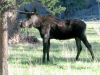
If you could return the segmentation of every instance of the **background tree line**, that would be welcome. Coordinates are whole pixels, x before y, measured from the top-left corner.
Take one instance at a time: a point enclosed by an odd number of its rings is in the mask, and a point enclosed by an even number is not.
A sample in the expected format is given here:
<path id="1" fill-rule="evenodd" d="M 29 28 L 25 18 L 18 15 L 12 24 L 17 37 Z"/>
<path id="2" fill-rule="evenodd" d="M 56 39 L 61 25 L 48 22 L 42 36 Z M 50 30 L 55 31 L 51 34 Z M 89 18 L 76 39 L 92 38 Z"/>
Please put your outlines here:
<path id="1" fill-rule="evenodd" d="M 60 13 L 62 11 L 66 11 L 66 13 L 74 12 L 75 11 L 83 9 L 88 8 L 92 5 L 96 3 L 96 0 L 20 0 L 19 4 L 21 5 L 26 4 L 31 2 L 36 1 L 40 3 L 45 7 L 47 11 L 53 14 Z"/>

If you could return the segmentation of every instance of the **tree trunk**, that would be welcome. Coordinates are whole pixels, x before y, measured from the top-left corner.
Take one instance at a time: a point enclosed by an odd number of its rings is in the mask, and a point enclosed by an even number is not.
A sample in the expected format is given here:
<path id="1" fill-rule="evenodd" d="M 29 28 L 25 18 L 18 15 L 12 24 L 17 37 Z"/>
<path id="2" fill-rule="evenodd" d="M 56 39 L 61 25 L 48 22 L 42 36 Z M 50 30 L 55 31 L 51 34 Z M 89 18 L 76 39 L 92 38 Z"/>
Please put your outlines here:
<path id="1" fill-rule="evenodd" d="M 11 13 L 13 9 L 17 10 L 14 8 L 18 8 L 15 6 L 12 5 L 14 4 L 9 4 L 8 6 L 4 8 L 2 7 L 5 6 L 7 4 L 6 0 L 0 0 L 0 70 L 0 75 L 8 75 L 8 61 L 7 63 L 8 55 L 8 36 L 10 40 L 11 38 L 14 39 L 12 37 L 16 36 L 15 35 L 19 37 L 18 31 L 19 32 L 18 24 L 18 20 L 16 20 L 16 13 L 14 17 L 13 12 L 11 16 Z M 1 11 L 2 8 L 4 9 L 2 10 Z M 15 2 L 16 4 L 16 1 Z"/>
<path id="2" fill-rule="evenodd" d="M 8 44 L 8 35 L 7 32 L 8 34 L 7 30 L 8 32 L 7 27 L 7 13 L 5 12 L 2 14 L 0 11 L 0 75 L 8 75 L 8 65 L 7 61 L 8 57 L 8 52 L 7 48 Z"/>

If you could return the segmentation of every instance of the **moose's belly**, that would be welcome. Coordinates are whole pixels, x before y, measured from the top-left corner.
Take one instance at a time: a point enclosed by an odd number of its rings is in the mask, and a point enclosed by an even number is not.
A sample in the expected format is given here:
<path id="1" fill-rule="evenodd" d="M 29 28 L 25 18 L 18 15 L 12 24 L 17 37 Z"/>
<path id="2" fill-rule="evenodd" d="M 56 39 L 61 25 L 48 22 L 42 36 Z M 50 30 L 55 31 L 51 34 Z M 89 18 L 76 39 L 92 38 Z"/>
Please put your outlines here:
<path id="1" fill-rule="evenodd" d="M 52 39 L 57 39 L 62 40 L 69 39 L 77 37 L 75 34 L 71 34 L 70 32 L 70 34 L 68 33 L 64 34 L 66 33 L 57 33 L 55 34 L 51 34 L 50 37 Z"/>

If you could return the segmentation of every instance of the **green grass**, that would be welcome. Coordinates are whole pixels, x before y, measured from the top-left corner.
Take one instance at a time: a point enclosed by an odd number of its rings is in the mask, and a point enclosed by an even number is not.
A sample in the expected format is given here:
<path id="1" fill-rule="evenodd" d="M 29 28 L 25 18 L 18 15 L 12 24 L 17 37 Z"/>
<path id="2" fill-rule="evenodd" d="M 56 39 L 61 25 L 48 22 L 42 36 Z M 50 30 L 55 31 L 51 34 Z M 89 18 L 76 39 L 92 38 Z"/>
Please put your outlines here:
<path id="1" fill-rule="evenodd" d="M 77 51 L 74 39 L 67 40 L 61 41 L 63 40 L 57 40 L 53 39 L 51 40 L 50 55 L 50 62 L 46 62 L 45 64 L 42 64 L 42 47 L 43 47 L 41 42 L 40 44 L 31 44 L 23 42 L 24 43 L 17 44 L 10 46 L 9 47 L 9 52 L 8 50 L 9 57 L 8 62 L 9 66 L 9 75 L 100 75 L 100 41 L 100 36 L 97 35 L 92 26 L 94 24 L 98 25 L 97 24 L 96 22 L 86 22 L 87 24 L 87 29 L 86 31 L 87 37 L 93 48 L 93 51 L 95 55 L 96 59 L 95 61 L 92 61 L 91 55 L 90 54 L 86 47 L 85 47 L 83 43 L 82 42 L 82 46 L 83 48 L 79 58 L 79 61 L 75 61 L 75 56 L 76 58 Z M 39 33 L 36 29 L 32 28 L 27 30 L 31 33 L 32 31 L 34 35 L 40 39 L 41 41 L 42 42 L 42 38 L 41 40 Z"/>

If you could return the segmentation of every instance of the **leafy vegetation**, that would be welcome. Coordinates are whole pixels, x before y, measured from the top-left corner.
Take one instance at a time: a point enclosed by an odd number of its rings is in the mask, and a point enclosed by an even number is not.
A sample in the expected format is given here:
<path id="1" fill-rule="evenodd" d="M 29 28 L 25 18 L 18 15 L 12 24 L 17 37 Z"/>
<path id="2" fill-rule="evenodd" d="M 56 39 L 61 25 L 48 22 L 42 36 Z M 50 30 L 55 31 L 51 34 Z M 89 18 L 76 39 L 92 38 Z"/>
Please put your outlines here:
<path id="1" fill-rule="evenodd" d="M 85 0 L 38 0 L 40 1 L 46 6 L 48 11 L 54 14 L 59 13 L 60 13 L 60 11 L 66 10 L 67 13 L 73 12 L 77 10 L 79 10 L 85 8 Z"/>
<path id="2" fill-rule="evenodd" d="M 37 1 L 43 4 L 43 5 L 47 10 L 49 12 L 53 14 L 60 13 L 61 11 L 65 11 L 65 9 L 67 13 L 71 12 L 85 8 L 84 2 L 85 4 L 84 0 L 39 0 Z M 2 11 L 3 9 L 9 7 L 9 5 L 14 4 L 18 6 L 22 6 L 21 5 L 29 3 L 35 1 L 33 0 L 20 0 L 15 2 L 14 0 L 7 0 L 9 1 L 5 1 L 5 2 L 1 8 Z"/>
<path id="3" fill-rule="evenodd" d="M 58 3 L 61 3 L 57 0 L 38 0 L 42 2 L 42 4 L 44 4 L 46 8 L 49 12 L 53 14 L 60 13 L 60 12 L 65 10 L 67 8 L 60 6 L 62 5 L 58 5 Z"/>
<path id="4" fill-rule="evenodd" d="M 50 55 L 50 59 L 51 61 L 44 64 L 42 64 L 42 40 L 39 33 L 36 29 L 32 28 L 28 30 L 31 33 L 29 34 L 33 33 L 40 41 L 41 39 L 41 43 L 37 44 L 30 44 L 25 42 L 18 44 L 14 44 L 16 45 L 9 46 L 9 57 L 8 61 L 9 65 L 9 75 L 67 75 L 84 75 L 82 74 L 91 75 L 99 75 L 100 73 L 100 56 L 99 46 L 100 48 L 100 36 L 97 35 L 92 26 L 94 24 L 98 24 L 94 22 L 86 22 L 87 24 L 87 31 L 86 31 L 89 42 L 92 44 L 94 53 L 95 54 L 96 60 L 94 61 L 93 62 L 90 54 L 86 47 L 82 44 L 83 49 L 81 53 L 79 61 L 75 61 L 75 58 L 77 51 L 74 39 L 67 40 L 61 41 L 63 40 L 57 40 L 53 39 L 51 40 Z"/>
<path id="5" fill-rule="evenodd" d="M 58 3 L 64 7 L 66 7 L 66 11 L 67 13 L 77 11 L 75 10 L 79 10 L 85 8 L 85 3 L 84 5 L 85 1 L 84 3 L 85 0 L 59 0 L 60 2 Z"/>
<path id="6" fill-rule="evenodd" d="M 10 6 L 13 4 L 16 4 L 14 2 L 16 1 L 12 0 L 6 0 L 2 2 L 1 0 L 0 5 L 0 11 L 9 10 L 10 8 L 14 8 Z"/>
<path id="7" fill-rule="evenodd" d="M 57 5 L 56 7 L 56 3 L 60 1 L 57 0 L 38 0 L 38 2 L 42 3 L 46 8 L 48 11 L 49 12 L 53 14 L 58 13 L 62 12 L 61 11 L 65 10 L 65 7 L 60 6 L 62 5 Z M 29 3 L 35 1 L 33 0 L 17 0 L 19 1 L 15 0 L 6 0 L 2 3 L 1 2 L 0 4 L 2 4 L 2 7 L 0 5 L 0 10 L 4 10 L 6 9 L 10 10 L 7 8 L 11 8 L 10 9 L 14 6 L 21 6 L 21 5 Z M 10 6 L 13 5 L 12 7 Z"/>

